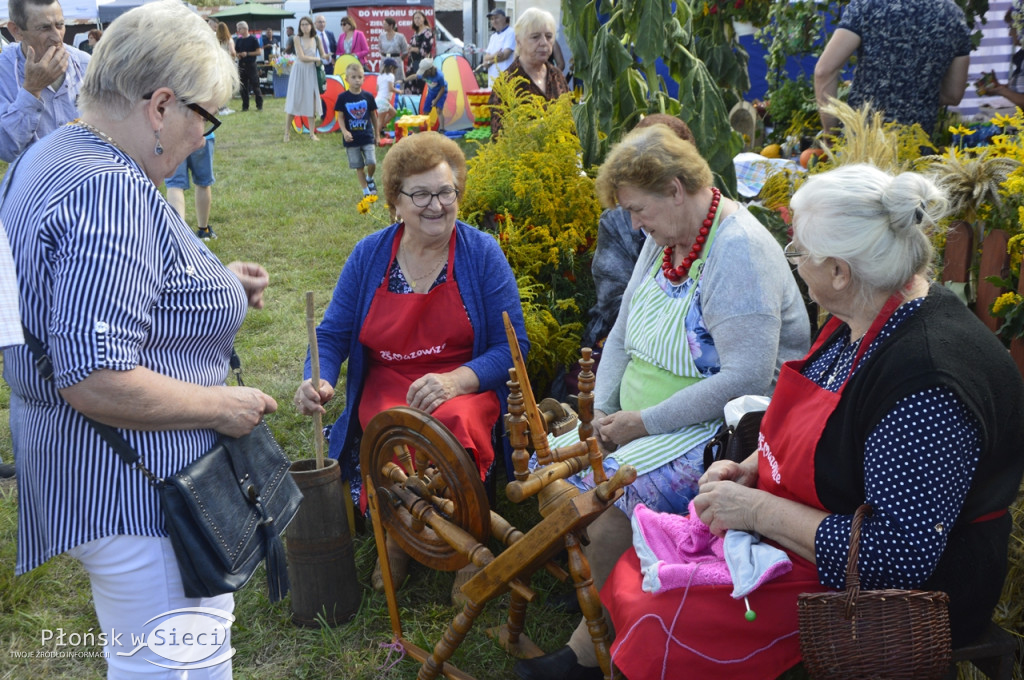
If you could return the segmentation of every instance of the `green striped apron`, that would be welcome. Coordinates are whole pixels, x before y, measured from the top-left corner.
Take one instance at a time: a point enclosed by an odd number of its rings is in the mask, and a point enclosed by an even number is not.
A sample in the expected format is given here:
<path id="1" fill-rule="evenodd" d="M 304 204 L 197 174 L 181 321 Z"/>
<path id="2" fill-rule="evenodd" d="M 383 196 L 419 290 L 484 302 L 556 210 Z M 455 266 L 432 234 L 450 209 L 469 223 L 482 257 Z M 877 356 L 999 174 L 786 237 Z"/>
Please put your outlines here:
<path id="1" fill-rule="evenodd" d="M 620 405 L 623 410 L 640 410 L 660 403 L 677 392 L 703 379 L 694 363 L 687 338 L 685 323 L 711 245 L 717 232 L 718 222 L 716 218 L 701 258 L 694 263 L 688 276 L 692 282 L 685 297 L 672 298 L 663 291 L 655 280 L 662 261 L 657 259 L 650 275 L 645 277 L 633 293 L 625 336 L 625 350 L 630 358 L 620 384 Z M 711 420 L 686 426 L 666 433 L 645 436 L 632 441 L 609 454 L 621 464 L 633 464 L 639 474 L 644 474 L 672 461 L 711 438 L 723 423 L 721 417 Z M 572 443 L 579 436 L 574 431 L 552 440 L 553 447 Z"/>

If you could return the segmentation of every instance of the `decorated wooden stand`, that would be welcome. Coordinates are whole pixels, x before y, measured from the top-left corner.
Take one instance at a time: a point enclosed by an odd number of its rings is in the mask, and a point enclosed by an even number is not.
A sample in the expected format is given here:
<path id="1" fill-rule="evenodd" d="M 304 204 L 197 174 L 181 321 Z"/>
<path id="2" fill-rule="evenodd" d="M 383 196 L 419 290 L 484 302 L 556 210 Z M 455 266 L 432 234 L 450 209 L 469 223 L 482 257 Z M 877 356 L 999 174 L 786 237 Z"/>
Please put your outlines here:
<path id="1" fill-rule="evenodd" d="M 515 367 L 511 369 L 508 425 L 516 479 L 505 488 L 509 499 L 517 503 L 537 494 L 543 520 L 525 534 L 489 508 L 486 493 L 471 457 L 441 422 L 418 410 L 400 406 L 375 415 L 365 430 L 361 446 L 361 462 L 394 638 L 410 656 L 422 663 L 417 680 L 432 680 L 440 675 L 457 680 L 473 680 L 448 662 L 487 602 L 510 591 L 508 623 L 487 631 L 514 656 L 531 657 L 544 653 L 522 633 L 527 604 L 537 598 L 528 581 L 542 567 L 564 582 L 571 576 L 549 560 L 564 547 L 568 551 L 569 569 L 606 679 L 614 678 L 610 660 L 607 626 L 581 545 L 586 527 L 621 496 L 623 487 L 633 482 L 637 474 L 631 466 L 623 466 L 610 481 L 604 474 L 602 456 L 592 435 L 593 373 L 589 350 L 584 350 L 580 380 L 580 442 L 550 451 L 546 437 L 550 430 L 564 431 L 569 418 L 565 408 L 550 399 L 536 405 L 515 336 L 506 316 L 506 321 Z M 481 569 L 461 588 L 468 601 L 430 653 L 404 638 L 385 542 L 386 531 L 412 558 L 433 569 L 455 571 L 472 562 Z M 592 465 L 597 486 L 584 494 L 564 479 Z M 526 443 L 531 440 L 541 466 L 529 472 Z M 484 544 L 490 537 L 504 547 L 497 556 Z"/>

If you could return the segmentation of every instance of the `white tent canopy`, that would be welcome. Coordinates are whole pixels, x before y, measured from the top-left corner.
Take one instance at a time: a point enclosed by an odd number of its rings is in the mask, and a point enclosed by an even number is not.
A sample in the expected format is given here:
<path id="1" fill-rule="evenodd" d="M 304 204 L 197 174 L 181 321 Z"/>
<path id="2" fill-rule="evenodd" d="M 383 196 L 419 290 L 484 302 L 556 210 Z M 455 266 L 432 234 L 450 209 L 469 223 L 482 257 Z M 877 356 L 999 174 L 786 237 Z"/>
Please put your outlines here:
<path id="1" fill-rule="evenodd" d="M 96 0 L 61 0 L 61 5 L 66 23 L 88 23 L 95 22 L 98 13 Z M 9 20 L 7 3 L 3 2 L 0 6 L 0 22 L 6 24 Z"/>

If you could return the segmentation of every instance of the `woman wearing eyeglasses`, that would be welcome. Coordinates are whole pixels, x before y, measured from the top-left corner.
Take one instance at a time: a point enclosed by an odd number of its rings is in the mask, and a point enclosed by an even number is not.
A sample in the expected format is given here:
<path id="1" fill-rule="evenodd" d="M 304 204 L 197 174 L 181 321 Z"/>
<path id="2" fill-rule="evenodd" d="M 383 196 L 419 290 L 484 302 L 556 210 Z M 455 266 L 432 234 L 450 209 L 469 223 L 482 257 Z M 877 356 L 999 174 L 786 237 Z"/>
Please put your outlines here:
<path id="1" fill-rule="evenodd" d="M 312 386 L 308 359 L 305 378 L 294 396 L 297 409 L 304 414 L 325 413 L 324 407 L 334 396 L 342 365 L 347 360 L 345 409 L 330 431 L 329 455 L 341 463 L 344 477 L 357 485 L 358 439 L 372 416 L 394 406 L 412 406 L 438 418 L 473 456 L 482 480 L 490 473 L 495 457 L 491 432 L 506 402 L 508 370 L 513 364 L 501 313 L 509 312 L 524 357 L 529 349 L 514 273 L 493 237 L 455 219 L 466 180 L 466 161 L 457 143 L 432 131 L 403 138 L 385 157 L 382 171 L 384 196 L 402 220 L 360 241 L 348 258 L 317 333 L 321 377 L 319 386 Z M 408 556 L 389 540 L 388 551 L 395 584 L 400 586 L 407 572 Z M 472 573 L 469 567 L 457 577 L 453 597 Z M 374 575 L 374 588 L 383 588 L 379 566 Z"/>
<path id="2" fill-rule="evenodd" d="M 85 416 L 116 428 L 158 478 L 175 473 L 204 454 L 221 434 L 243 436 L 277 403 L 258 389 L 225 386 L 233 341 L 249 306 L 260 307 L 268 273 L 251 262 L 222 265 L 161 195 L 158 188 L 189 154 L 203 146 L 217 120 L 209 113 L 228 101 L 238 85 L 237 69 L 203 19 L 175 0 L 166 0 L 141 6 L 119 17 L 96 47 L 77 102 L 83 117 L 36 142 L 9 169 L 0 217 L 11 244 L 18 274 L 22 321 L 53 362 L 52 382 L 36 372 L 33 353 L 23 345 L 4 350 L 4 376 L 11 388 L 11 426 L 19 488 L 18 573 L 23 573 L 64 552 L 79 560 L 89 575 L 100 629 L 109 635 L 104 649 L 110 678 L 141 678 L 168 661 L 153 648 L 134 649 L 131 641 L 152 634 L 168 611 L 199 607 L 218 611 L 224 634 L 206 649 L 207 658 L 229 653 L 233 597 L 186 598 L 155 487 L 140 472 L 124 462 L 85 420 Z M 204 677 L 231 677 L 230 660 L 212 666 Z"/>
<path id="3" fill-rule="evenodd" d="M 755 532 L 787 553 L 793 570 L 750 591 L 746 603 L 730 598 L 731 587 L 694 585 L 652 594 L 641 589 L 640 561 L 630 549 L 616 567 L 601 594 L 614 619 L 619 643 L 612 649 L 618 666 L 628 678 L 657 677 L 663 667 L 686 668 L 690 676 L 774 679 L 800 660 L 796 603 L 799 593 L 844 588 L 852 518 L 861 503 L 873 506 L 860 534 L 859 571 L 861 588 L 938 590 L 948 593 L 953 647 L 966 644 L 986 630 L 1004 582 L 1011 519 L 1006 509 L 1015 500 L 1024 465 L 1020 442 L 1024 439 L 1024 383 L 1003 345 L 948 289 L 927 279 L 933 255 L 929 233 L 945 213 L 946 199 L 931 181 L 912 172 L 893 176 L 869 165 L 854 165 L 813 176 L 792 197 L 794 239 L 787 253 L 815 301 L 831 314 L 806 358 L 784 364 L 771 403 L 761 423 L 757 450 L 742 462 L 717 461 L 704 473 L 693 505 L 700 521 L 719 537 L 731 530 Z M 757 618 L 744 620 L 748 605 Z"/>

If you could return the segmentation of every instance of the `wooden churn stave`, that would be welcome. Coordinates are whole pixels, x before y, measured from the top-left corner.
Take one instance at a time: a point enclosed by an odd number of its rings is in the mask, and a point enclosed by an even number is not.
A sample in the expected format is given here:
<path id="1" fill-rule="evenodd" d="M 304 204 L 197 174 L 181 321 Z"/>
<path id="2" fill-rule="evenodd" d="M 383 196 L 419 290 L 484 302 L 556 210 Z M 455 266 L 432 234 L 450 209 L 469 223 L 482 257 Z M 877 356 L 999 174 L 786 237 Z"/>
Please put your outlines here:
<path id="1" fill-rule="evenodd" d="M 286 549 L 291 591 L 292 621 L 301 626 L 320 626 L 320 616 L 329 625 L 342 624 L 351 619 L 360 607 L 361 587 L 357 579 L 353 544 L 344 503 L 352 501 L 344 497 L 338 462 L 329 458 L 319 470 L 315 459 L 295 461 L 291 467 L 291 474 L 304 495 L 304 503 L 288 528 L 286 535 Z"/>

